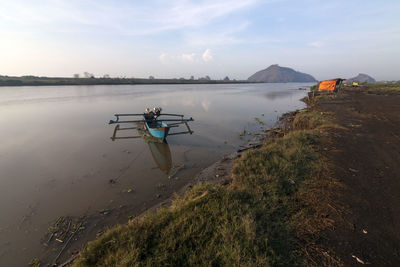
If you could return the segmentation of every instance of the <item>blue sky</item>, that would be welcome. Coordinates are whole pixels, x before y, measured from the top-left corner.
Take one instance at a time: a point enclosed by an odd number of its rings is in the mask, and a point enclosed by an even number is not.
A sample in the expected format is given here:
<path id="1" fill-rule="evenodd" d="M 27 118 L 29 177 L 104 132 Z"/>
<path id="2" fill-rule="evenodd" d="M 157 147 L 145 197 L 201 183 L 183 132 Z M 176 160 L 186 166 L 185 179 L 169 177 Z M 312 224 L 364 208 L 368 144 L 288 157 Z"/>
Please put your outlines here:
<path id="1" fill-rule="evenodd" d="M 317 79 L 340 77 L 348 78 L 365 72 L 380 80 L 400 80 L 400 0 L 371 1 L 367 0 L 328 1 L 316 0 L 207 0 L 199 1 L 177 0 L 136 1 L 72 0 L 0 0 L 0 75 L 70 76 L 87 71 L 99 76 L 106 74 L 113 76 L 174 78 L 207 75 L 217 79 L 227 76 L 238 79 L 245 79 L 255 72 L 272 64 L 287 66 L 312 75 Z"/>

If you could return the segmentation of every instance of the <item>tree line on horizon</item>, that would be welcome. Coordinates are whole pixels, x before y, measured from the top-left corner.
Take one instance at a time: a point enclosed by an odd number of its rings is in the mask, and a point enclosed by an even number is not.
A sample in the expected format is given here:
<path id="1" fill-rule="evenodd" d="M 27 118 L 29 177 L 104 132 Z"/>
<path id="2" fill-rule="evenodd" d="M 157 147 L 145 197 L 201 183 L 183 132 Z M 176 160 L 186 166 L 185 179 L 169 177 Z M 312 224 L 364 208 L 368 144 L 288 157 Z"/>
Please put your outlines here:
<path id="1" fill-rule="evenodd" d="M 135 84 L 169 84 L 214 83 L 242 83 L 247 81 L 230 80 L 228 76 L 221 80 L 212 80 L 209 75 L 195 79 L 193 75 L 188 79 L 183 78 L 163 79 L 157 79 L 153 76 L 149 76 L 149 78 L 135 78 L 117 77 L 113 78 L 106 74 L 101 77 L 95 77 L 92 73 L 84 72 L 82 76 L 78 74 L 74 74 L 72 78 L 66 77 L 42 77 L 30 75 L 24 76 L 4 76 L 0 75 L 0 86 L 32 86 L 55 85 L 90 85 Z"/>

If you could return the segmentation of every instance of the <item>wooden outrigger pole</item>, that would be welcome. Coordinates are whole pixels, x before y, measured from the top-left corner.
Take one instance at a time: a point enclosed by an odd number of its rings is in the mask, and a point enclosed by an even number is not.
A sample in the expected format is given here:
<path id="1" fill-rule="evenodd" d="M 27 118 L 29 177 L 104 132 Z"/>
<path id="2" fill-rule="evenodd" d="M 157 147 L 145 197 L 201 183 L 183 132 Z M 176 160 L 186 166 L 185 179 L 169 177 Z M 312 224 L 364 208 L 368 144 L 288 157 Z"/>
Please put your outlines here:
<path id="1" fill-rule="evenodd" d="M 166 113 L 161 115 L 161 108 L 154 108 L 154 112 L 147 108 L 147 113 L 137 114 L 115 114 L 116 120 L 110 120 L 108 124 L 118 124 L 114 129 L 113 140 L 117 139 L 138 138 L 136 137 L 116 137 L 116 133 L 118 130 L 137 129 L 137 127 L 121 128 L 119 126 L 119 123 L 144 123 L 145 128 L 152 136 L 165 141 L 165 139 L 168 135 L 191 134 L 193 133 L 188 124 L 191 121 L 195 121 L 191 117 L 188 119 L 184 119 L 184 115 L 178 114 L 170 114 Z M 185 124 L 187 131 L 173 133 L 169 133 L 170 128 L 179 127 L 180 124 Z M 119 121 L 120 117 L 128 117 L 130 116 L 143 116 L 143 119 L 139 120 L 125 120 Z M 159 119 L 160 116 L 175 116 L 181 118 L 173 119 L 169 118 L 165 119 Z"/>

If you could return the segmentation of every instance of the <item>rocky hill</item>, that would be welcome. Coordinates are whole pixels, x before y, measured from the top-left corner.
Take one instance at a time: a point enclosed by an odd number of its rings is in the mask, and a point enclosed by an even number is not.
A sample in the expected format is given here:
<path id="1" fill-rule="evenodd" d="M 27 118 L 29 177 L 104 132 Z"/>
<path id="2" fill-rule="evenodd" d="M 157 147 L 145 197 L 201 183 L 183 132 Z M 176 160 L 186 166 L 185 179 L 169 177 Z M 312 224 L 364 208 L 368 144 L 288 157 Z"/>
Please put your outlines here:
<path id="1" fill-rule="evenodd" d="M 277 64 L 272 65 L 265 69 L 257 72 L 248 78 L 248 81 L 253 82 L 278 83 L 287 82 L 316 82 L 315 78 L 311 75 L 299 72 L 287 67 L 281 67 Z"/>
<path id="2" fill-rule="evenodd" d="M 360 73 L 361 74 L 359 74 L 355 77 L 347 79 L 347 82 L 351 83 L 351 82 L 355 81 L 361 83 L 375 83 L 376 81 L 375 79 L 370 76 L 369 75 Z"/>

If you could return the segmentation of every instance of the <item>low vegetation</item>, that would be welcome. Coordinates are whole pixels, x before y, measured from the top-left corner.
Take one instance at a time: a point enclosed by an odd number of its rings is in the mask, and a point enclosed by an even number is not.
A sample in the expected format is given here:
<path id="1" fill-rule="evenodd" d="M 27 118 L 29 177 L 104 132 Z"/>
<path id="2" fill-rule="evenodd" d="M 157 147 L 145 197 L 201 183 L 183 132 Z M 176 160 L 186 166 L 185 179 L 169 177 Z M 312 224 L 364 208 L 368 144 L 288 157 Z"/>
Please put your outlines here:
<path id="1" fill-rule="evenodd" d="M 200 79 L 196 80 L 192 79 L 158 79 L 150 78 L 152 79 L 136 78 L 94 78 L 96 77 L 83 78 L 52 77 L 22 76 L 20 77 L 4 76 L 0 76 L 0 86 L 46 86 L 69 85 L 113 85 L 136 84 L 215 84 L 238 83 L 248 83 L 248 81 L 224 80 L 214 80 Z"/>
<path id="2" fill-rule="evenodd" d="M 369 93 L 387 94 L 396 93 L 400 93 L 400 83 L 389 83 L 387 84 L 369 84 L 365 85 L 366 88 Z"/>
<path id="3" fill-rule="evenodd" d="M 232 183 L 227 186 L 200 184 L 191 189 L 183 197 L 176 197 L 171 207 L 131 220 L 128 224 L 115 227 L 96 240 L 90 243 L 75 262 L 75 266 L 142 266 L 159 265 L 180 266 L 184 265 L 217 266 L 243 266 L 326 265 L 339 264 L 330 253 L 317 244 L 319 233 L 333 225 L 333 221 L 324 215 L 333 201 L 329 193 L 331 188 L 339 186 L 328 174 L 326 160 L 317 152 L 327 140 L 325 129 L 333 126 L 324 114 L 309 109 L 295 115 L 291 131 L 275 130 L 275 136 L 266 140 L 261 148 L 249 151 L 235 162 Z"/>

